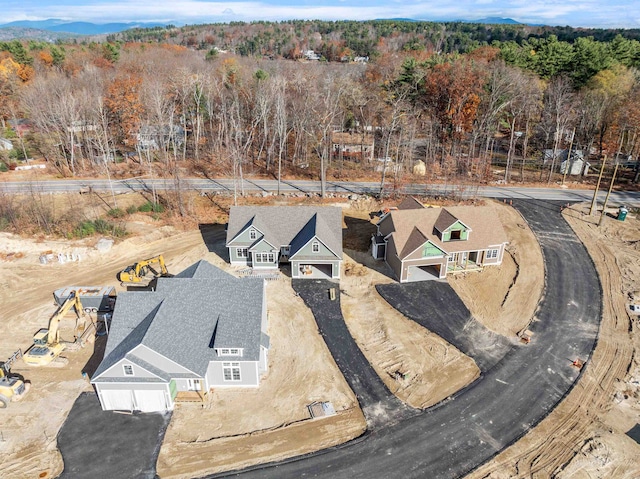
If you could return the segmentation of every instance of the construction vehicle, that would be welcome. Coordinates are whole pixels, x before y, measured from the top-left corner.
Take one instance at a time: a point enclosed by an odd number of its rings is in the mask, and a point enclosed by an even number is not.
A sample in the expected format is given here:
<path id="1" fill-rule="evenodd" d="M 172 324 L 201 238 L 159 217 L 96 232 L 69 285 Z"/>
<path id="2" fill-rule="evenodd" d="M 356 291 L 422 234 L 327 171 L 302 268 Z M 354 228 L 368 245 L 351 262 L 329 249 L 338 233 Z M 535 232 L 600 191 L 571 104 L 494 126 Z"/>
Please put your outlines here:
<path id="1" fill-rule="evenodd" d="M 59 326 L 60 322 L 69 311 L 74 307 L 77 317 L 77 321 L 76 329 L 78 329 L 78 322 L 85 313 L 79 296 L 73 291 L 63 304 L 50 319 L 48 329 L 41 329 L 33 336 L 33 345 L 23 354 L 23 362 L 29 365 L 36 366 L 64 366 L 68 361 L 64 358 L 59 358 L 60 354 L 71 345 L 77 346 L 78 342 L 78 337 L 74 343 L 65 343 L 60 341 L 59 334 Z M 84 320 L 81 327 L 84 331 Z"/>
<path id="2" fill-rule="evenodd" d="M 62 306 L 73 292 L 80 298 L 83 308 L 86 313 L 103 313 L 113 311 L 116 300 L 116 289 L 112 286 L 67 286 L 53 291 L 54 301 L 57 307 Z"/>
<path id="3" fill-rule="evenodd" d="M 153 278 L 162 277 L 171 277 L 167 269 L 162 254 L 148 259 L 140 261 L 118 273 L 117 278 L 121 283 L 141 283 L 150 271 L 153 275 Z M 155 267 L 159 267 L 159 271 L 153 268 L 153 265 L 158 265 Z"/>
<path id="4" fill-rule="evenodd" d="M 19 348 L 6 362 L 0 362 L 0 409 L 7 408 L 10 402 L 20 401 L 30 389 L 30 383 L 23 381 L 22 378 L 11 373 L 11 367 L 14 362 L 22 357 L 22 352 Z"/>

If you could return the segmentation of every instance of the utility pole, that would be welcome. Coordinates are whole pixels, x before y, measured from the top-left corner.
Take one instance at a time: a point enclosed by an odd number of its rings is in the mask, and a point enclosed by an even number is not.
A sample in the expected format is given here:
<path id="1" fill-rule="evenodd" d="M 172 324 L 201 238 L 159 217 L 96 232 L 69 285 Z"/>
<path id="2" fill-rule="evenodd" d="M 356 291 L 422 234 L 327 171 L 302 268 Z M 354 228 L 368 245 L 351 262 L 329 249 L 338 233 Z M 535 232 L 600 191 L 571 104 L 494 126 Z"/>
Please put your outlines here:
<path id="1" fill-rule="evenodd" d="M 589 215 L 592 215 L 596 202 L 598 192 L 606 162 L 607 158 L 606 154 L 603 159 L 603 161 L 597 182 L 589 212 Z"/>
<path id="2" fill-rule="evenodd" d="M 602 223 L 605 215 L 605 211 L 609 198 L 611 192 L 614 184 L 617 171 L 619 165 L 620 164 L 616 163 L 611 181 L 605 200 L 603 207 L 603 208 L 600 219 L 597 226 L 601 226 Z"/>

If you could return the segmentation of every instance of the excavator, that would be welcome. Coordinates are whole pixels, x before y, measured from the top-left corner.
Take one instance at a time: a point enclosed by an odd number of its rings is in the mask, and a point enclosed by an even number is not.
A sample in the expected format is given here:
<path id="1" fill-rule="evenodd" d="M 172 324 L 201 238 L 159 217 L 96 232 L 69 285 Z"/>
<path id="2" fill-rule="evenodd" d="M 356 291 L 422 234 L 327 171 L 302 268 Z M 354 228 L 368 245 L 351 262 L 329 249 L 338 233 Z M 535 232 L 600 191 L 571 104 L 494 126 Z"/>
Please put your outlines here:
<path id="1" fill-rule="evenodd" d="M 68 359 L 59 357 L 62 352 L 69 346 L 77 344 L 80 338 L 77 338 L 75 343 L 64 343 L 60 341 L 59 334 L 59 323 L 70 310 L 75 306 L 75 310 L 78 322 L 85 313 L 80 298 L 76 293 L 76 291 L 72 291 L 68 298 L 50 319 L 48 329 L 41 329 L 33 336 L 33 345 L 23 355 L 23 362 L 29 365 L 36 366 L 63 366 L 68 363 Z"/>
<path id="2" fill-rule="evenodd" d="M 0 363 L 0 410 L 8 407 L 9 403 L 21 400 L 29 390 L 31 384 L 22 380 L 19 376 L 11 373 L 11 366 L 16 360 L 22 357 L 22 352 L 19 348 L 8 360 Z"/>
<path id="3" fill-rule="evenodd" d="M 121 283 L 141 283 L 150 271 L 154 278 L 159 277 L 171 277 L 166 267 L 164 259 L 162 255 L 158 255 L 138 262 L 122 271 L 118 273 L 117 278 Z M 159 271 L 151 265 L 158 265 L 155 267 L 159 267 Z"/>

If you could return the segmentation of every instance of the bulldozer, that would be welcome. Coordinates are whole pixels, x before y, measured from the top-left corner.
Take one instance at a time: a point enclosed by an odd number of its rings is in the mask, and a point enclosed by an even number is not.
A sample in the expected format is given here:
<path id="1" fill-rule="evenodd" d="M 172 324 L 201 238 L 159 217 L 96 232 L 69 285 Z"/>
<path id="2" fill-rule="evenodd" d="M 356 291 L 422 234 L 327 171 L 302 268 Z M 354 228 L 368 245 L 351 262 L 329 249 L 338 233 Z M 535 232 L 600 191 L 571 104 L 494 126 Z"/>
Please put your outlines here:
<path id="1" fill-rule="evenodd" d="M 11 373 L 11 367 L 14 362 L 22 357 L 22 352 L 19 348 L 8 360 L 0 363 L 0 409 L 7 408 L 10 402 L 13 402 L 21 400 L 29 390 L 31 384 L 22 380 L 22 378 Z"/>
<path id="2" fill-rule="evenodd" d="M 117 274 L 117 279 L 122 283 L 133 283 L 135 284 L 143 282 L 144 278 L 150 273 L 154 276 L 151 279 L 159 277 L 171 277 L 166 267 L 164 259 L 162 255 L 158 255 L 138 262 L 131 266 L 129 266 L 125 269 Z M 157 265 L 158 270 L 152 266 Z"/>
<path id="3" fill-rule="evenodd" d="M 74 290 L 67 299 L 50 319 L 48 329 L 41 329 L 33 336 L 33 344 L 24 354 L 22 358 L 24 363 L 33 366 L 63 366 L 67 364 L 69 360 L 60 357 L 60 354 L 71 345 L 77 346 L 79 338 L 73 343 L 65 343 L 60 341 L 59 334 L 59 323 L 74 306 L 77 317 L 77 322 L 81 320 L 85 313 L 79 296 Z M 84 325 L 84 320 L 82 323 L 82 329 L 85 330 Z"/>

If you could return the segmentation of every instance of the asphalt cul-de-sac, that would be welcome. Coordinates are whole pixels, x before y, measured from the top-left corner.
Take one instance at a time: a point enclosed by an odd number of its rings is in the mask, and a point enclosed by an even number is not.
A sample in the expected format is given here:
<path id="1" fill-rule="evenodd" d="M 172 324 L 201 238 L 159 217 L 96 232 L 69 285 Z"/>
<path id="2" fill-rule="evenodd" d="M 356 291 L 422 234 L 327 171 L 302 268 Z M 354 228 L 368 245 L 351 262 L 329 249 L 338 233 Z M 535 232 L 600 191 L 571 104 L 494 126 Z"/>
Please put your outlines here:
<path id="1" fill-rule="evenodd" d="M 535 333 L 529 345 L 513 344 L 492 367 L 486 368 L 480 378 L 450 399 L 423 412 L 376 425 L 374 431 L 361 440 L 293 460 L 229 474 L 249 478 L 274 479 L 304 477 L 346 479 L 394 477 L 411 478 L 455 478 L 463 476 L 491 458 L 518 439 L 549 414 L 577 382 L 580 371 L 572 366 L 572 359 L 589 359 L 596 341 L 602 308 L 600 283 L 591 258 L 561 215 L 561 203 L 536 200 L 514 200 L 514 206 L 528 222 L 541 245 L 545 263 L 546 289 L 536 313 L 536 320 L 528 327 Z M 315 308 L 309 302 L 322 333 L 341 370 L 361 399 L 368 385 L 354 386 L 351 380 L 350 363 L 348 350 L 358 346 L 352 341 L 332 337 L 349 335 L 335 312 L 325 322 L 323 308 Z M 379 386 L 379 379 L 372 373 L 363 374 L 354 372 L 362 383 L 369 381 Z M 371 392 L 371 400 L 382 397 L 379 393 Z M 322 327 L 330 321 L 336 322 L 335 327 Z"/>

